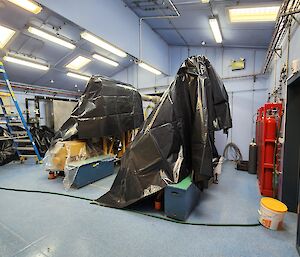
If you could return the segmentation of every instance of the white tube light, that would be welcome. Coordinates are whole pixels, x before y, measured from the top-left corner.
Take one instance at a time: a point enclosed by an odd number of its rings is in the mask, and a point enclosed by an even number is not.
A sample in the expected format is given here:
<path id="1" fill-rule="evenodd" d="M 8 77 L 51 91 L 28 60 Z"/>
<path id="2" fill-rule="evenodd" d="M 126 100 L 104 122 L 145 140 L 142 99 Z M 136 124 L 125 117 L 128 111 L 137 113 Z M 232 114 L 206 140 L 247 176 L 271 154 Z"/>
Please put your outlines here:
<path id="1" fill-rule="evenodd" d="M 108 51 L 114 54 L 123 58 L 127 56 L 127 54 L 123 51 L 117 48 L 106 42 L 98 37 L 97 37 L 86 31 L 85 31 L 81 33 L 81 37 L 86 40 Z"/>
<path id="2" fill-rule="evenodd" d="M 280 8 L 279 4 L 278 6 L 269 6 L 253 7 L 235 8 L 231 8 L 229 9 L 229 13 L 230 21 L 233 22 L 268 22 L 275 21 L 277 17 Z"/>
<path id="3" fill-rule="evenodd" d="M 41 6 L 30 0 L 7 0 L 10 2 L 26 10 L 35 14 L 37 14 L 41 12 L 42 8 Z"/>
<path id="4" fill-rule="evenodd" d="M 88 81 L 89 81 L 90 77 L 85 75 L 81 75 L 76 73 L 69 72 L 68 71 L 67 76 L 83 80 Z"/>
<path id="5" fill-rule="evenodd" d="M 44 70 L 44 71 L 49 70 L 49 66 L 42 64 L 37 63 L 25 60 L 14 57 L 8 56 L 4 56 L 3 58 L 5 61 L 26 66 L 37 69 Z"/>
<path id="6" fill-rule="evenodd" d="M 210 2 L 210 0 L 201 0 L 202 2 L 202 3 L 206 4 Z"/>
<path id="7" fill-rule="evenodd" d="M 0 48 L 4 48 L 5 46 L 10 40 L 14 35 L 15 33 L 15 31 L 11 29 L 4 26 L 0 25 Z"/>
<path id="8" fill-rule="evenodd" d="M 142 62 L 138 63 L 139 66 L 140 67 L 155 74 L 156 75 L 161 75 L 162 73 L 162 72 Z"/>
<path id="9" fill-rule="evenodd" d="M 68 64 L 67 63 L 66 68 L 72 69 L 74 70 L 78 70 L 82 68 L 82 67 L 86 65 L 90 62 L 91 62 L 91 60 L 83 56 L 79 56 L 77 57 Z"/>
<path id="10" fill-rule="evenodd" d="M 57 36 L 52 35 L 41 30 L 30 26 L 28 29 L 29 32 L 40 37 L 55 43 L 68 48 L 71 49 L 75 49 L 76 46 L 73 44 L 62 39 L 57 37 Z"/>
<path id="11" fill-rule="evenodd" d="M 116 67 L 120 64 L 119 63 L 109 59 L 98 54 L 93 54 L 93 58 L 105 63 L 106 63 L 115 67 Z"/>
<path id="12" fill-rule="evenodd" d="M 210 18 L 209 21 L 210 26 L 214 36 L 216 43 L 222 43 L 223 39 L 222 41 L 222 36 L 219 25 L 218 20 L 215 18 Z"/>

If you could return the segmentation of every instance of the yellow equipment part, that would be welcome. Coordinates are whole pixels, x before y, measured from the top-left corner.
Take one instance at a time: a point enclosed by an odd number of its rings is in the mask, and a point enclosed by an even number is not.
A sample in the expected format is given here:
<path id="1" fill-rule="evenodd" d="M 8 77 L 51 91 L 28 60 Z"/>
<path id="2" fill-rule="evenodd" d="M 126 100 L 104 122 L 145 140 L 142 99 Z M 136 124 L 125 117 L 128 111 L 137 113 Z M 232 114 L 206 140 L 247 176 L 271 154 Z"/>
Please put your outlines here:
<path id="1" fill-rule="evenodd" d="M 69 163 L 69 161 L 76 161 L 79 156 L 83 156 L 86 155 L 86 143 L 82 141 L 65 141 L 63 142 L 58 142 L 56 146 L 60 148 L 59 149 L 54 155 L 52 161 L 58 171 L 64 171 L 67 159 Z"/>

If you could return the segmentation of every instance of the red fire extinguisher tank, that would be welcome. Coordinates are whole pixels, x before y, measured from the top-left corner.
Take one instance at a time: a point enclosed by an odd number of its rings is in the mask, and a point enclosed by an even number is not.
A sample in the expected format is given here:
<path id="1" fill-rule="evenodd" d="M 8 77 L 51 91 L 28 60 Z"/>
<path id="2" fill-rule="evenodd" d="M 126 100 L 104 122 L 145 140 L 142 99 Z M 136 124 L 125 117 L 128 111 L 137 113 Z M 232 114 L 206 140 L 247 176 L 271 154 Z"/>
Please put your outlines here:
<path id="1" fill-rule="evenodd" d="M 266 133 L 265 135 L 266 139 L 274 139 L 275 141 L 276 137 L 276 120 L 274 116 L 271 116 L 266 118 L 266 129 L 265 133 Z"/>
<path id="2" fill-rule="evenodd" d="M 265 162 L 270 164 L 273 163 L 274 155 L 274 151 L 275 147 L 274 143 L 276 138 L 276 119 L 272 116 L 266 118 L 265 131 L 265 138 L 267 142 L 266 141 L 265 152 Z"/>
<path id="3" fill-rule="evenodd" d="M 274 168 L 276 164 L 275 159 L 275 146 L 277 135 L 277 129 L 279 125 L 282 114 L 282 103 L 268 103 L 261 107 L 258 111 L 257 128 L 256 133 L 257 133 L 256 137 L 258 141 L 258 172 L 259 184 L 260 190 L 262 195 L 272 197 L 274 192 L 273 183 L 273 178 Z"/>

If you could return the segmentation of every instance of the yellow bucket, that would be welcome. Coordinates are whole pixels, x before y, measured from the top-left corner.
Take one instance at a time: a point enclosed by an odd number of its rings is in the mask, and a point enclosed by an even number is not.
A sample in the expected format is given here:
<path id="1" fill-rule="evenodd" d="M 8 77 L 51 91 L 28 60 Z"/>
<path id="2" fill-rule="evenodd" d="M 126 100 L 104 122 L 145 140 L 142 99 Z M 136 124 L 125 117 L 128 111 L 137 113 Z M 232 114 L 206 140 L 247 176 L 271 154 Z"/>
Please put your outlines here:
<path id="1" fill-rule="evenodd" d="M 288 209 L 286 205 L 278 200 L 277 200 L 273 198 L 265 197 L 261 199 L 260 204 L 260 210 L 258 211 L 259 215 L 259 222 L 265 227 L 273 230 L 277 230 L 282 228 L 283 220 L 284 220 L 284 216 Z"/>

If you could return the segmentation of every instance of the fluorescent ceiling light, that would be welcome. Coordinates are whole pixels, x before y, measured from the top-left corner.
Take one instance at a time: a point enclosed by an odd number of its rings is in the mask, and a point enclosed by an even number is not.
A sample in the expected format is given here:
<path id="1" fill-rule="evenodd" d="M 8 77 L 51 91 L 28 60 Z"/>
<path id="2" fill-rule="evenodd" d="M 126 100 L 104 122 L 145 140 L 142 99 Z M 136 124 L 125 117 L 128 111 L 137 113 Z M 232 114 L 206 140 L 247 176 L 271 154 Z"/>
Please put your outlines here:
<path id="1" fill-rule="evenodd" d="M 83 80 L 88 81 L 89 81 L 90 77 L 85 75 L 81 75 L 76 73 L 69 72 L 68 71 L 67 76 Z"/>
<path id="2" fill-rule="evenodd" d="M 116 67 L 120 64 L 116 62 L 107 58 L 97 54 L 93 54 L 93 58 L 94 58 L 102 62 L 106 63 L 115 67 Z"/>
<path id="3" fill-rule="evenodd" d="M 15 31 L 4 26 L 1 26 L 0 24 L 0 48 L 4 48 L 5 46 L 13 36 L 15 33 Z"/>
<path id="4" fill-rule="evenodd" d="M 266 22 L 275 21 L 277 17 L 280 6 L 267 6 L 263 7 L 255 7 L 237 8 L 233 8 L 229 9 L 229 13 L 230 21 L 233 22 Z"/>
<path id="5" fill-rule="evenodd" d="M 210 0 L 201 0 L 203 4 L 204 3 L 207 4 L 208 2 L 209 4 Z"/>
<path id="6" fill-rule="evenodd" d="M 115 47 L 101 39 L 97 37 L 86 31 L 81 33 L 81 37 L 90 42 L 112 53 L 123 58 L 127 56 L 127 54 L 123 51 Z"/>
<path id="7" fill-rule="evenodd" d="M 78 70 L 80 69 L 91 61 L 91 60 L 87 58 L 82 56 L 79 56 L 77 57 L 68 64 L 67 63 L 66 68 L 72 69 L 74 70 Z"/>
<path id="8" fill-rule="evenodd" d="M 41 6 L 32 1 L 28 0 L 7 0 L 10 2 L 16 5 L 17 5 L 22 8 L 35 14 L 39 14 L 37 13 L 41 12 L 42 8 Z"/>
<path id="9" fill-rule="evenodd" d="M 37 69 L 44 70 L 49 70 L 49 67 L 46 65 L 33 62 L 17 58 L 18 57 L 4 56 L 3 58 L 5 61 L 14 63 L 26 66 Z"/>
<path id="10" fill-rule="evenodd" d="M 28 29 L 29 32 L 40 37 L 55 43 L 61 45 L 70 49 L 74 49 L 76 46 L 73 44 L 67 41 L 57 37 L 57 36 L 52 35 L 41 30 L 30 26 Z"/>
<path id="11" fill-rule="evenodd" d="M 222 36 L 219 25 L 218 20 L 215 18 L 210 18 L 209 21 L 210 26 L 214 36 L 216 43 L 222 43 Z"/>
<path id="12" fill-rule="evenodd" d="M 153 73 L 156 75 L 160 75 L 162 74 L 161 71 L 158 70 L 142 62 L 141 62 L 138 64 L 139 66 L 140 67 Z"/>

